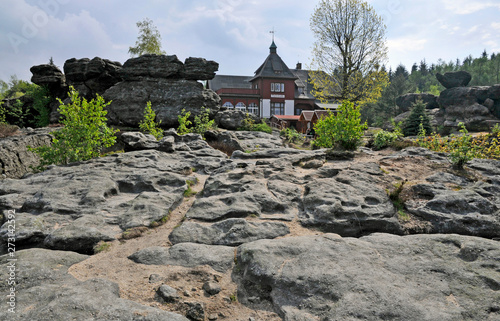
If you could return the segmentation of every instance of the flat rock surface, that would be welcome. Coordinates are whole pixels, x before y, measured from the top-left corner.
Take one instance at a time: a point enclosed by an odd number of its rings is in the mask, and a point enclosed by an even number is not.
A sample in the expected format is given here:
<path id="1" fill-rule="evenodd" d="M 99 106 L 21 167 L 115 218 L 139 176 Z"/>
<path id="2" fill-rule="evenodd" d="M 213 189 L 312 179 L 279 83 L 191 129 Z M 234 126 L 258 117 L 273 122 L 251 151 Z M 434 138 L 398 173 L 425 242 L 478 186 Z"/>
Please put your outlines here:
<path id="1" fill-rule="evenodd" d="M 321 236 L 309 236 L 271 240 L 261 240 L 239 246 L 237 258 L 238 265 L 235 274 L 239 285 L 238 300 L 256 307 L 267 307 L 276 311 L 286 320 L 456 320 L 460 319 L 479 320 L 492 320 L 500 318 L 500 246 L 498 242 L 473 237 L 452 235 L 420 235 L 404 237 L 386 234 L 376 234 L 358 239 L 338 237 L 332 233 Z"/>

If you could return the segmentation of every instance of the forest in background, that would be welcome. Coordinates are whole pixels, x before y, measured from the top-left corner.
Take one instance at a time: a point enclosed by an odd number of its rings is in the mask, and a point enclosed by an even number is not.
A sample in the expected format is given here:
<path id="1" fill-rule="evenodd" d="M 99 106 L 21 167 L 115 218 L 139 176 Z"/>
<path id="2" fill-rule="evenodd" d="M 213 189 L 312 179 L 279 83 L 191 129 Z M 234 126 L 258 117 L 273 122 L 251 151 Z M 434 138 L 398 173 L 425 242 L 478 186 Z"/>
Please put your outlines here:
<path id="1" fill-rule="evenodd" d="M 382 95 L 377 101 L 373 103 L 365 104 L 362 109 L 362 118 L 368 122 L 370 126 L 380 127 L 390 119 L 401 113 L 395 102 L 396 98 L 407 93 L 429 93 L 437 96 L 445 89 L 439 82 L 436 77 L 437 72 L 443 74 L 447 72 L 462 71 L 467 71 L 473 76 L 469 86 L 491 86 L 500 83 L 500 54 L 494 53 L 490 55 L 485 50 L 479 58 L 473 58 L 471 54 L 461 61 L 459 58 L 454 61 L 446 62 L 440 58 L 436 63 L 427 63 L 425 59 L 418 63 L 414 63 L 409 70 L 404 65 L 400 65 L 394 70 L 388 70 L 389 80 L 389 85 L 383 90 Z"/>

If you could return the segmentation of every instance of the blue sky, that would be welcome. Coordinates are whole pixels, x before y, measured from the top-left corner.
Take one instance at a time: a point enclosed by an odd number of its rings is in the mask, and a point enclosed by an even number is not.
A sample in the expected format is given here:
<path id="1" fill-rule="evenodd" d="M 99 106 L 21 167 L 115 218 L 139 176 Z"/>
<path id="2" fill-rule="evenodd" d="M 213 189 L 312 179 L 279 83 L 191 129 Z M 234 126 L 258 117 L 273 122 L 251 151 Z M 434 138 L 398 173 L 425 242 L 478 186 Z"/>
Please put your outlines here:
<path id="1" fill-rule="evenodd" d="M 290 68 L 300 61 L 306 67 L 311 61 L 310 53 L 314 40 L 308 21 L 319 1 L 263 0 L 142 0 L 0 0 L 0 79 L 7 80 L 13 73 L 22 79 L 29 80 L 31 76 L 29 70 L 31 66 L 48 62 L 51 56 L 61 68 L 68 58 L 100 57 L 123 63 L 129 58 L 128 48 L 136 43 L 138 31 L 135 23 L 147 17 L 153 20 L 162 35 L 162 45 L 167 54 L 175 54 L 182 60 L 188 57 L 202 57 L 220 63 L 219 74 L 252 75 L 267 56 L 271 39 L 269 31 L 274 28 L 278 52 Z M 412 64 L 425 58 L 428 63 L 434 63 L 441 59 L 447 61 L 465 58 L 470 53 L 476 58 L 486 49 L 487 53 L 500 52 L 500 0 L 367 0 L 387 24 L 387 42 L 389 50 L 388 66 L 395 68 L 400 62 L 410 68 Z"/>

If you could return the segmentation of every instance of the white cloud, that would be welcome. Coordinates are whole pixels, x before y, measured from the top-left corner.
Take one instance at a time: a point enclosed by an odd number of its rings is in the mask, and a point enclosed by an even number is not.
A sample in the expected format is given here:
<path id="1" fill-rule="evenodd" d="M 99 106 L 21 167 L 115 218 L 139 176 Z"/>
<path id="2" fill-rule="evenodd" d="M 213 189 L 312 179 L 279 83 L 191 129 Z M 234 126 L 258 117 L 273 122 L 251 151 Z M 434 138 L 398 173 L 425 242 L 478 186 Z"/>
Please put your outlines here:
<path id="1" fill-rule="evenodd" d="M 495 8 L 500 9 L 500 3 L 497 1 L 488 1 L 466 0 L 442 0 L 444 4 L 446 9 L 449 10 L 455 14 L 466 15 L 474 13 L 478 11 L 490 8 Z"/>
<path id="2" fill-rule="evenodd" d="M 420 51 L 424 49 L 427 42 L 428 44 L 428 39 L 422 38 L 417 38 L 413 36 L 403 37 L 391 39 L 388 39 L 387 43 L 388 45 L 389 51 L 396 51 L 400 53 L 407 53 L 411 52 Z"/>

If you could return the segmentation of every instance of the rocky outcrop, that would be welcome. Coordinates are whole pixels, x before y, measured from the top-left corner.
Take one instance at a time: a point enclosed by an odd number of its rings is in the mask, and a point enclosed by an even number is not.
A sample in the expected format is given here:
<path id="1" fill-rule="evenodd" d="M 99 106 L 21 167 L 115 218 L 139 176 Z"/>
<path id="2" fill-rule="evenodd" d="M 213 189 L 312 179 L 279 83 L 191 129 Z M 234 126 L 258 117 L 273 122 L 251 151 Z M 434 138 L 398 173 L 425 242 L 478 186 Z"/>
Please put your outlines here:
<path id="1" fill-rule="evenodd" d="M 39 164 L 40 159 L 38 155 L 32 152 L 28 151 L 28 146 L 34 148 L 51 144 L 52 140 L 50 133 L 51 130 L 43 129 L 36 130 L 25 130 L 18 135 L 5 138 L 0 141 L 0 173 L 3 178 L 20 178 L 26 174 L 33 172 L 33 168 L 36 168 Z"/>
<path id="2" fill-rule="evenodd" d="M 238 300 L 254 308 L 274 310 L 285 320 L 454 320 L 461 319 L 482 320 L 497 319 L 500 315 L 500 285 L 497 259 L 500 255 L 500 246 L 498 242 L 474 237 L 451 235 L 433 235 L 397 236 L 386 234 L 375 234 L 357 239 L 339 237 L 333 233 L 320 236 L 309 236 L 271 240 L 263 240 L 245 244 L 238 248 L 237 259 L 238 264 L 233 276 L 238 279 Z"/>
<path id="3" fill-rule="evenodd" d="M 79 59 L 73 58 L 66 61 L 64 65 L 64 72 L 68 86 L 72 86 L 79 92 L 81 96 L 90 100 L 95 97 L 96 94 L 102 95 L 107 89 L 118 83 L 121 79 L 119 72 L 123 66 L 118 62 L 113 62 L 109 60 L 96 57 L 91 60 L 88 58 Z"/>
<path id="4" fill-rule="evenodd" d="M 229 110 L 227 109 L 219 111 L 215 117 L 215 121 L 219 127 L 224 129 L 231 130 L 236 130 L 242 128 L 244 124 L 245 119 L 249 118 L 253 123 L 257 124 L 261 122 L 261 119 L 257 115 L 250 113 L 246 113 L 242 111 L 238 110 Z"/>
<path id="5" fill-rule="evenodd" d="M 436 74 L 436 78 L 444 87 L 448 89 L 458 87 L 465 87 L 468 85 L 472 78 L 471 74 L 465 71 L 459 71 L 455 72 L 447 72 L 443 75 L 439 73 Z"/>
<path id="6" fill-rule="evenodd" d="M 426 105 L 426 109 L 430 109 L 439 108 L 439 105 L 437 101 L 438 97 L 434 95 L 426 93 L 414 94 L 415 93 L 411 93 L 401 96 L 397 97 L 396 104 L 400 109 L 402 113 L 410 111 L 414 104 L 419 100 L 420 100 Z"/>
<path id="7" fill-rule="evenodd" d="M 13 265 L 9 255 L 0 256 L 0 274 L 3 280 L 8 280 L 12 271 L 18 271 L 17 278 L 18 282 L 14 285 L 7 282 L 1 282 L 0 290 L 7 295 L 15 288 L 14 294 L 15 304 L 15 313 L 9 312 L 7 302 L 5 308 L 0 310 L 0 319 L 5 320 L 50 320 L 55 321 L 78 320 L 140 320 L 154 321 L 158 320 L 189 321 L 181 315 L 146 306 L 120 298 L 120 289 L 116 283 L 102 279 L 91 279 L 83 282 L 76 279 L 67 272 L 69 267 L 86 259 L 88 256 L 70 252 L 53 251 L 41 249 L 31 249 L 16 252 L 16 260 Z"/>
<path id="8" fill-rule="evenodd" d="M 58 67 L 52 64 L 43 64 L 41 65 L 37 65 L 30 68 L 31 73 L 33 74 L 31 80 L 34 84 L 41 86 L 46 86 L 49 90 L 52 96 L 58 97 L 66 87 L 67 89 L 65 76 L 62 72 Z"/>
<path id="9" fill-rule="evenodd" d="M 150 55 L 145 55 L 140 57 L 129 59 L 120 71 L 120 75 L 124 80 L 107 90 L 103 96 L 107 101 L 113 101 L 108 108 L 108 119 L 113 124 L 137 127 L 139 123 L 143 118 L 144 110 L 148 101 L 151 101 L 152 107 L 156 114 L 157 121 L 161 121 L 162 126 L 173 127 L 178 125 L 178 117 L 184 110 L 191 113 L 191 117 L 201 114 L 201 107 L 211 109 L 211 117 L 214 117 L 219 108 L 220 98 L 215 92 L 203 88 L 203 85 L 195 80 L 204 80 L 213 78 L 218 67 L 217 63 L 199 58 L 188 58 L 184 64 L 178 60 L 176 56 Z"/>

